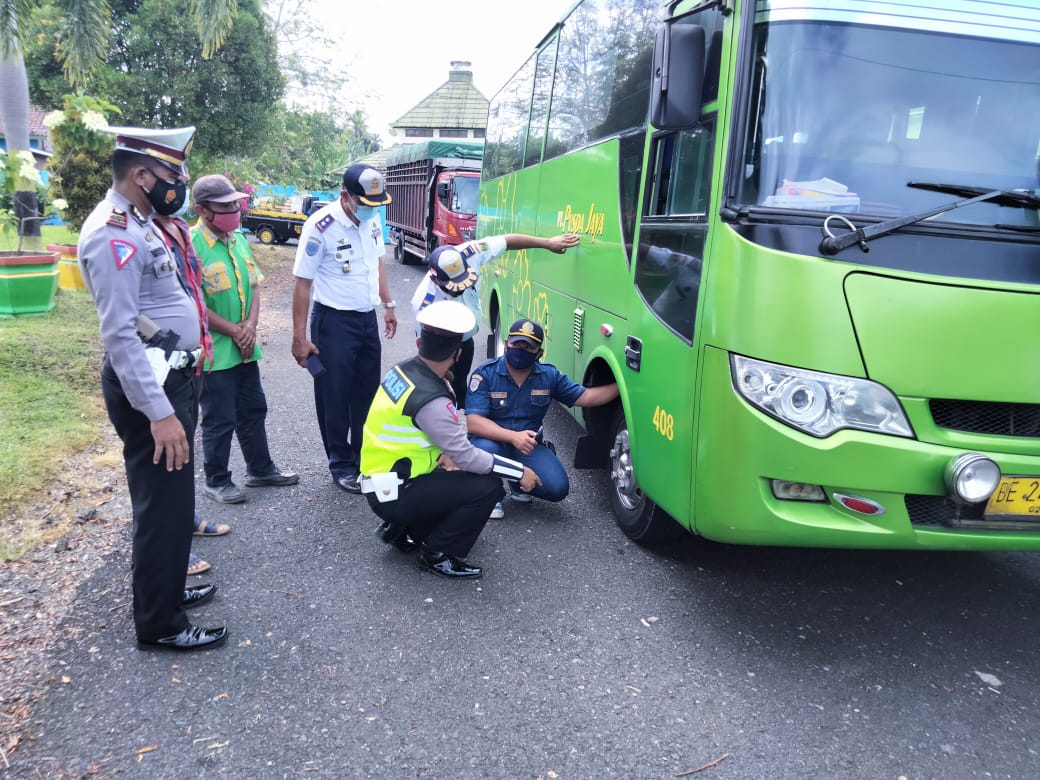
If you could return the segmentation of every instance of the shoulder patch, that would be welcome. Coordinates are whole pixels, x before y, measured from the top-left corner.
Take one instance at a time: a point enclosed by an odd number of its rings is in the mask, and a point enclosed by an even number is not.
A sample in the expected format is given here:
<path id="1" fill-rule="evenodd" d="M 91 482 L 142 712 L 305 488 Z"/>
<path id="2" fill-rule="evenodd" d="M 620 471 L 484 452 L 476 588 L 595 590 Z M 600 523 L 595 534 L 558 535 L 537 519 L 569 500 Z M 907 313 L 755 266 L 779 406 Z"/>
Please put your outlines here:
<path id="1" fill-rule="evenodd" d="M 460 256 L 464 259 L 467 259 L 475 254 L 476 248 L 472 243 L 468 243 L 465 248 L 459 251 Z"/>
<path id="2" fill-rule="evenodd" d="M 323 218 L 317 221 L 315 226 L 320 232 L 324 232 L 335 223 L 335 217 L 331 214 L 326 214 Z"/>
<path id="3" fill-rule="evenodd" d="M 446 407 L 448 412 L 456 423 L 460 422 L 459 421 L 459 417 L 457 409 L 454 403 L 450 401 L 447 402 Z"/>
<path id="4" fill-rule="evenodd" d="M 117 269 L 121 270 L 136 252 L 136 247 L 132 244 L 121 239 L 112 239 L 110 243 L 113 253 Z"/>
<path id="5" fill-rule="evenodd" d="M 126 211 L 119 209 L 113 209 L 107 221 L 108 225 L 122 229 L 126 229 L 128 224 L 128 219 Z"/>
<path id="6" fill-rule="evenodd" d="M 312 238 L 307 241 L 305 248 L 305 253 L 309 256 L 313 257 L 318 253 L 322 246 L 322 241 L 318 238 Z"/>
<path id="7" fill-rule="evenodd" d="M 472 392 L 476 392 L 484 378 L 482 375 L 475 373 L 471 376 L 468 390 Z"/>
<path id="8" fill-rule="evenodd" d="M 414 386 L 395 366 L 386 374 L 381 383 L 381 388 L 384 390 L 394 403 L 397 403 L 404 394 Z"/>

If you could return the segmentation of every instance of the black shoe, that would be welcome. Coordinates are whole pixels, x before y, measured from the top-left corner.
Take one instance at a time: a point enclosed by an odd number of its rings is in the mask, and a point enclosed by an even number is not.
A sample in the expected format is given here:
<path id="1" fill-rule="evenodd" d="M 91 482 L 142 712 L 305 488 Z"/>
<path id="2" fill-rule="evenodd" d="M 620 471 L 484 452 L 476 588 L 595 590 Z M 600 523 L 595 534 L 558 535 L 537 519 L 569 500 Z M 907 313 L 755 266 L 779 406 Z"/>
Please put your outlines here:
<path id="1" fill-rule="evenodd" d="M 215 594 L 216 588 L 216 584 L 207 584 L 185 587 L 183 596 L 182 605 L 185 609 L 189 609 L 199 606 L 209 600 Z"/>
<path id="2" fill-rule="evenodd" d="M 283 472 L 276 470 L 268 475 L 253 475 L 247 474 L 242 483 L 248 487 L 283 486 L 291 486 L 299 483 L 299 475 L 293 472 Z"/>
<path id="3" fill-rule="evenodd" d="M 418 545 L 407 533 L 405 527 L 399 524 L 395 524 L 384 521 L 376 530 L 376 535 L 379 540 L 386 544 L 390 544 L 402 552 L 413 552 L 417 549 Z"/>
<path id="4" fill-rule="evenodd" d="M 181 651 L 190 651 L 215 648 L 225 643 L 228 636 L 228 631 L 225 627 L 205 628 L 189 625 L 186 629 L 175 635 L 154 640 L 145 640 L 138 638 L 138 648 L 144 650 L 167 649 Z"/>
<path id="5" fill-rule="evenodd" d="M 431 551 L 424 546 L 417 555 L 416 561 L 418 566 L 421 570 L 428 571 L 450 578 L 475 578 L 482 576 L 482 568 L 471 564 L 464 560 L 449 556 L 443 553 Z"/>
<path id="6" fill-rule="evenodd" d="M 357 494 L 361 494 L 360 475 L 356 474 L 349 474 L 342 476 L 334 476 L 333 480 L 337 486 L 348 493 Z"/>

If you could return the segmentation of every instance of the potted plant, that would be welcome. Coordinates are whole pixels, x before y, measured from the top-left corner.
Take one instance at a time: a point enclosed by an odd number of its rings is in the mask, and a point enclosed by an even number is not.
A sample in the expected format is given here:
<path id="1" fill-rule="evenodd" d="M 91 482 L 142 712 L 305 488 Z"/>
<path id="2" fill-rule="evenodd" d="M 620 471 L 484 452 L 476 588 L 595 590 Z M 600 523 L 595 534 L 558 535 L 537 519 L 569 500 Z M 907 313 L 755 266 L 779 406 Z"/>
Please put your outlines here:
<path id="1" fill-rule="evenodd" d="M 22 248 L 23 233 L 13 206 L 13 193 L 25 187 L 25 182 L 42 188 L 42 179 L 30 151 L 19 151 L 10 156 L 0 151 L 0 173 L 3 177 L 3 195 L 0 199 L 0 230 L 5 234 L 16 230 L 18 234 L 17 249 L 0 251 L 0 317 L 47 312 L 53 307 L 59 274 L 57 251 Z M 23 217 L 21 222 L 42 217 Z"/>
<path id="2" fill-rule="evenodd" d="M 79 93 L 64 96 L 62 109 L 50 112 L 44 119 L 44 124 L 49 129 L 54 153 L 47 164 L 50 180 L 47 193 L 53 198 L 52 205 L 61 202 L 63 219 L 71 231 L 77 232 L 81 229 L 83 222 L 104 195 L 111 182 L 110 158 L 113 147 L 112 137 L 102 132 L 108 125 L 106 113 L 120 113 L 117 107 L 101 99 Z M 76 254 L 76 246 L 68 244 L 50 244 L 47 248 L 59 253 L 60 289 L 85 289 Z"/>

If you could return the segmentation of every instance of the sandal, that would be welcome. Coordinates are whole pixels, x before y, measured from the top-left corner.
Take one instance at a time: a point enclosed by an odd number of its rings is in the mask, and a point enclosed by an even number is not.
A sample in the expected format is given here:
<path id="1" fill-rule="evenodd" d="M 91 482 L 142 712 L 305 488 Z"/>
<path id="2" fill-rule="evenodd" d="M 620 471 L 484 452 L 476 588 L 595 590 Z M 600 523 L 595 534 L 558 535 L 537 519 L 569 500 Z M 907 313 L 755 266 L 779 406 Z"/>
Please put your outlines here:
<path id="1" fill-rule="evenodd" d="M 197 514 L 194 519 L 194 536 L 220 536 L 229 533 L 231 529 L 229 525 L 209 520 L 203 521 Z"/>
<path id="2" fill-rule="evenodd" d="M 187 571 L 187 575 L 190 576 L 198 575 L 206 572 L 210 570 L 211 566 L 210 564 L 193 553 L 189 553 L 189 563 Z"/>

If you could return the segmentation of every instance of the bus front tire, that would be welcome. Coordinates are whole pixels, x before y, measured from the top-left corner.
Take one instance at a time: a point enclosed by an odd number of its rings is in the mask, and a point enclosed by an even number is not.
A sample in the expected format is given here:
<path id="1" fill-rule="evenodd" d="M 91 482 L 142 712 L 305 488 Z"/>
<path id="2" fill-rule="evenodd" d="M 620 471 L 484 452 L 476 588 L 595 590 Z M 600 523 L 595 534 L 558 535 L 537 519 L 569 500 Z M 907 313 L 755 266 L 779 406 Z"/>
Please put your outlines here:
<path id="1" fill-rule="evenodd" d="M 610 500 L 615 522 L 627 538 L 641 544 L 652 544 L 673 541 L 683 536 L 683 529 L 644 494 L 637 481 L 632 467 L 631 446 L 624 411 L 619 408 L 613 422 L 610 449 L 610 477 L 612 485 Z"/>

